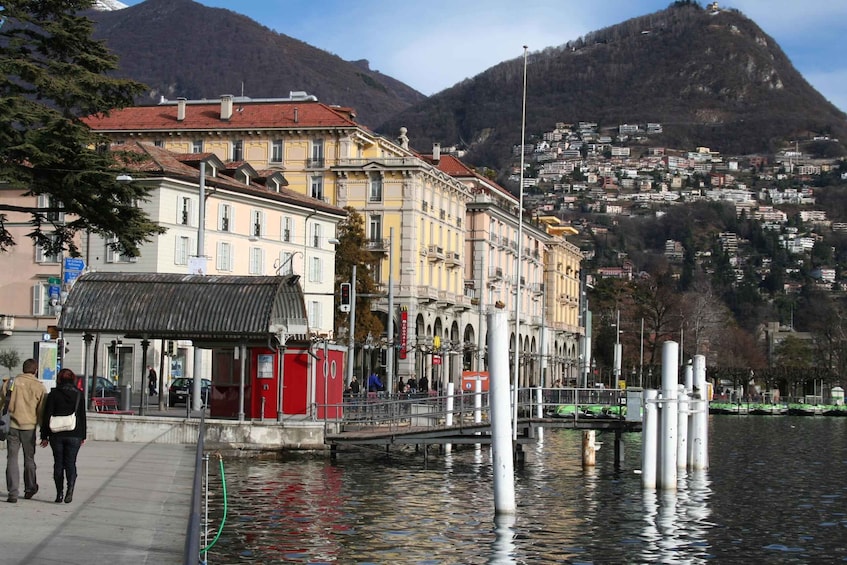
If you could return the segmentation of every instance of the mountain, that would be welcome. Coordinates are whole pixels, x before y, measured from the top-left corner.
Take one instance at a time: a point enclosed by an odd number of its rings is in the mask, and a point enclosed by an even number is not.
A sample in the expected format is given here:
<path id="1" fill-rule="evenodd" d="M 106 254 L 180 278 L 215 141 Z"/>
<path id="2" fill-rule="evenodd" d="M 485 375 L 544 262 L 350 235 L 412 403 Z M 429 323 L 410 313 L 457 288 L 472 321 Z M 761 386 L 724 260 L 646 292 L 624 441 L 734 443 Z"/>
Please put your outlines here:
<path id="1" fill-rule="evenodd" d="M 548 48 L 528 56 L 526 100 L 527 135 L 551 130 L 557 122 L 591 121 L 616 132 L 618 124 L 662 123 L 664 135 L 650 138 L 655 145 L 684 148 L 703 146 L 728 154 L 774 152 L 787 140 L 808 139 L 818 133 L 841 139 L 826 151 L 843 155 L 847 134 L 846 116 L 809 85 L 774 41 L 752 21 L 736 10 L 703 9 L 696 2 L 680 1 L 661 11 L 629 20 L 558 47 Z M 458 144 L 470 150 L 466 158 L 471 163 L 502 168 L 508 163 L 514 145 L 520 141 L 524 58 L 520 57 L 497 65 L 419 103 L 382 124 L 377 130 L 394 137 L 401 126 L 407 127 L 412 146 L 424 150 L 436 141 L 446 145 Z"/>
<path id="2" fill-rule="evenodd" d="M 118 75 L 147 84 L 150 88 L 147 98 L 138 103 L 157 103 L 162 95 L 172 99 L 183 97 L 191 99 L 216 98 L 223 94 L 245 95 L 254 98 L 284 98 L 292 91 L 306 91 L 326 103 L 355 108 L 360 123 L 372 127 L 425 98 L 422 94 L 397 80 L 370 69 L 367 60 L 349 62 L 327 52 L 272 30 L 244 16 L 228 10 L 207 7 L 191 0 L 148 0 L 142 3 L 122 9 L 114 9 L 118 3 L 110 2 L 112 9 L 90 11 L 85 14 L 96 22 L 95 37 L 103 40 L 120 59 Z"/>

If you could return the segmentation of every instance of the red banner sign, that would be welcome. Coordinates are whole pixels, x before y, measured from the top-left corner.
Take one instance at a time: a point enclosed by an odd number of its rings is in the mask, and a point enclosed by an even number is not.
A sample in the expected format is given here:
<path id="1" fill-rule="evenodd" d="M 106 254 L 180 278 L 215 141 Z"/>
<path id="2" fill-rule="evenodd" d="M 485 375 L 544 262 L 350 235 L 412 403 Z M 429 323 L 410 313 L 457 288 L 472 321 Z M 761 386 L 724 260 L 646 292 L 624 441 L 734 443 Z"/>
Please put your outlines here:
<path id="1" fill-rule="evenodd" d="M 442 364 L 442 360 L 441 356 L 437 355 L 433 355 L 432 358 L 432 364 L 435 365 L 440 365 Z"/>
<path id="2" fill-rule="evenodd" d="M 407 357 L 408 324 L 408 313 L 405 308 L 401 310 L 400 323 L 400 340 L 399 359 L 406 359 Z"/>

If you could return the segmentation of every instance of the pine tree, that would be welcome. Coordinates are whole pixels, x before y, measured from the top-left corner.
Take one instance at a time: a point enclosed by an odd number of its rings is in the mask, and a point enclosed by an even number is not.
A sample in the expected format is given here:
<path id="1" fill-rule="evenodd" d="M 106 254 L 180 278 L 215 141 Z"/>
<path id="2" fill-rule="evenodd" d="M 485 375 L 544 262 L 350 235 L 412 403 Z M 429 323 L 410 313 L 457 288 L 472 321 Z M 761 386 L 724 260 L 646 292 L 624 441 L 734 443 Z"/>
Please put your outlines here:
<path id="1" fill-rule="evenodd" d="M 117 178 L 126 159 L 120 152 L 103 151 L 105 142 L 82 122 L 80 118 L 130 106 L 145 87 L 139 83 L 109 76 L 117 67 L 117 58 L 109 52 L 103 42 L 92 39 L 93 22 L 78 13 L 92 6 L 92 0 L 6 0 L 0 7 L 0 129 L 0 186 L 27 196 L 40 197 L 31 205 L 15 205 L 0 200 L 0 251 L 6 251 L 17 243 L 8 230 L 9 212 L 27 215 L 32 228 L 28 236 L 48 253 L 53 254 L 66 250 L 72 256 L 80 254 L 73 237 L 82 230 L 116 238 L 115 251 L 134 256 L 138 255 L 138 246 L 154 234 L 165 231 L 136 206 L 148 197 L 148 190 L 135 183 L 118 183 Z"/>
<path id="2" fill-rule="evenodd" d="M 351 280 L 353 264 L 357 267 L 355 292 L 358 297 L 356 301 L 355 341 L 362 342 L 369 333 L 373 336 L 380 336 L 384 330 L 384 326 L 380 320 L 371 310 L 371 298 L 364 295 L 375 295 L 378 290 L 377 284 L 374 280 L 371 271 L 376 261 L 374 254 L 367 249 L 363 217 L 353 207 L 346 207 L 349 216 L 338 225 L 338 244 L 336 252 L 336 291 L 340 284 Z M 336 336 L 348 335 L 348 315 L 336 311 L 335 320 Z"/>

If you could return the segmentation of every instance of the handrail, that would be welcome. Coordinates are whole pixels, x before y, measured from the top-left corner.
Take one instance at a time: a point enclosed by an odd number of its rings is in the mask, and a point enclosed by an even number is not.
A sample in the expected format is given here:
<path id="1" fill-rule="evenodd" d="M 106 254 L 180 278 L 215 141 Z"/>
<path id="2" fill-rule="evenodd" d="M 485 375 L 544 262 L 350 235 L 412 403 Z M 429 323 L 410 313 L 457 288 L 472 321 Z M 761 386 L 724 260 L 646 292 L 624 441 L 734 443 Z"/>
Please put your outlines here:
<path id="1" fill-rule="evenodd" d="M 202 487 L 205 422 L 205 410 L 203 410 L 199 421 L 197 447 L 195 457 L 195 466 L 189 517 L 186 533 L 183 565 L 196 565 L 201 562 L 200 557 L 200 544 Z"/>
<path id="2" fill-rule="evenodd" d="M 338 423 L 350 425 L 379 426 L 388 430 L 407 428 L 427 422 L 430 426 L 446 418 L 448 396 L 431 393 L 404 394 L 364 393 L 353 396 L 345 396 L 343 403 L 324 406 L 324 413 L 343 414 Z M 543 388 L 541 406 L 543 411 L 559 405 L 619 405 L 626 391 L 616 389 L 573 388 Z M 474 414 L 474 398 L 477 393 L 459 391 L 454 394 L 453 414 L 455 426 L 466 425 Z M 538 405 L 536 398 L 537 388 L 519 388 L 518 393 L 518 412 L 532 417 Z M 481 392 L 481 414 L 483 421 L 487 421 L 489 412 L 488 392 Z"/>

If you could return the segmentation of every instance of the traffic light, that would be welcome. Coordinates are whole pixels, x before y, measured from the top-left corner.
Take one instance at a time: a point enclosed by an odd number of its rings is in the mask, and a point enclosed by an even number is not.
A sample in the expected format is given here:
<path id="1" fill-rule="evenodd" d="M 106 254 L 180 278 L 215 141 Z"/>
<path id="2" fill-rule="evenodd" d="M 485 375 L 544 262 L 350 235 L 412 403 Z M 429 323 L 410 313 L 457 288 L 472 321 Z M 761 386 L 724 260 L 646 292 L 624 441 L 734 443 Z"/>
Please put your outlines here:
<path id="1" fill-rule="evenodd" d="M 175 353 L 174 341 L 169 340 L 167 343 L 167 354 L 169 357 L 173 357 Z"/>
<path id="2" fill-rule="evenodd" d="M 340 288 L 340 310 L 343 312 L 350 312 L 351 306 L 351 283 L 341 283 Z"/>

